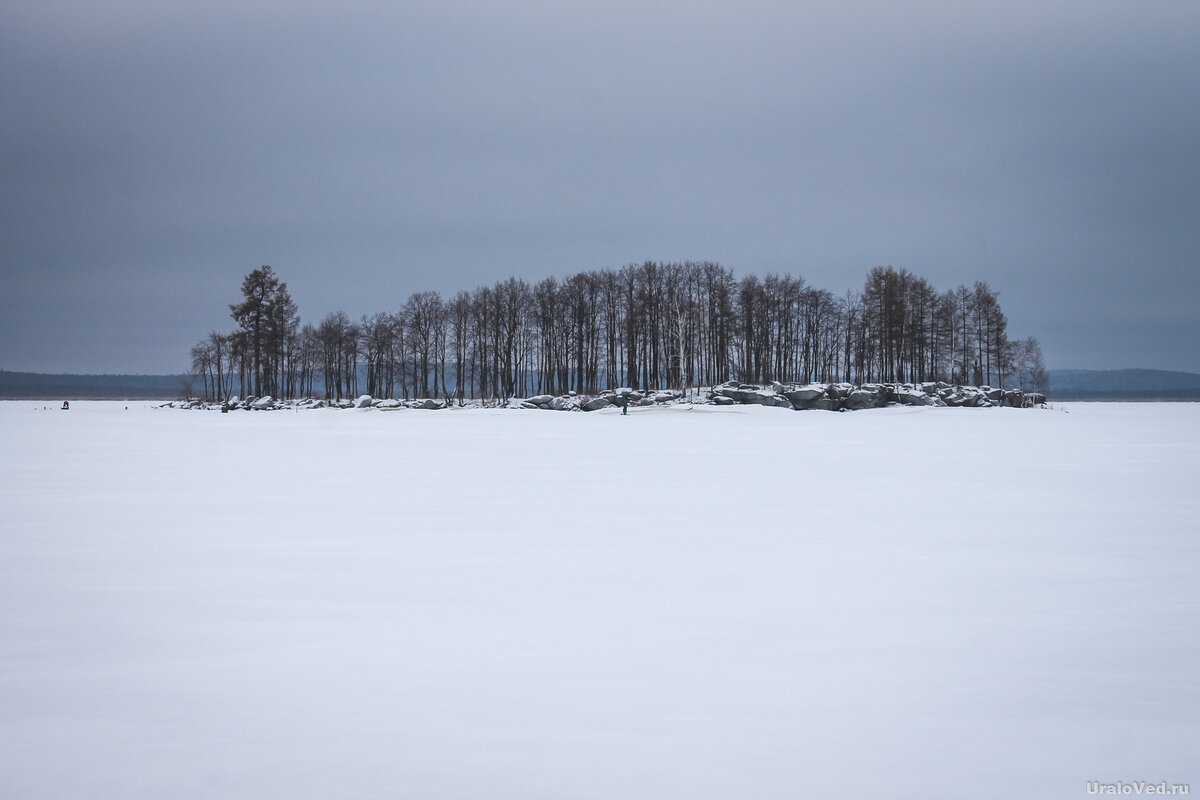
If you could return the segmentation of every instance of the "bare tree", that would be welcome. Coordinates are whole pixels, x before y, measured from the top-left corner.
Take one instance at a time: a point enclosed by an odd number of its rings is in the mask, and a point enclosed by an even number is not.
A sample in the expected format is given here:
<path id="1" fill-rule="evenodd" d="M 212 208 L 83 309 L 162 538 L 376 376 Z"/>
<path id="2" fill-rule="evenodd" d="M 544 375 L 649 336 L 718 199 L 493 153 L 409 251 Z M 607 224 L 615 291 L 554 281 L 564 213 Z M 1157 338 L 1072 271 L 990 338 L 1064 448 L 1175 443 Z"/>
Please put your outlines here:
<path id="1" fill-rule="evenodd" d="M 1037 339 L 1033 337 L 1027 337 L 1016 342 L 1012 360 L 1012 365 L 1020 390 L 1024 392 L 1044 392 L 1049 386 L 1049 382 L 1041 348 Z"/>
<path id="2" fill-rule="evenodd" d="M 239 327 L 229 334 L 212 333 L 192 350 L 192 366 L 207 396 L 224 397 L 233 391 L 235 376 L 240 394 L 310 395 L 319 374 L 327 398 L 357 395 L 360 363 L 371 395 L 467 397 L 505 399 L 530 392 L 595 392 L 601 388 L 712 385 L 735 377 L 744 381 L 910 381 L 999 382 L 1016 375 L 1023 386 L 1045 377 L 1027 343 L 1012 345 L 997 294 L 985 282 L 939 294 L 926 279 L 890 266 L 870 269 L 861 290 L 838 298 L 791 275 L 745 276 L 736 280 L 731 270 L 712 262 L 645 262 L 613 270 L 583 272 L 530 285 L 516 277 L 458 294 L 448 303 L 433 291 L 414 292 L 397 312 L 367 315 L 355 326 L 341 310 L 326 316 L 318 326 L 301 325 L 287 287 L 268 265 L 252 271 L 242 283 L 243 302 L 229 306 Z"/>

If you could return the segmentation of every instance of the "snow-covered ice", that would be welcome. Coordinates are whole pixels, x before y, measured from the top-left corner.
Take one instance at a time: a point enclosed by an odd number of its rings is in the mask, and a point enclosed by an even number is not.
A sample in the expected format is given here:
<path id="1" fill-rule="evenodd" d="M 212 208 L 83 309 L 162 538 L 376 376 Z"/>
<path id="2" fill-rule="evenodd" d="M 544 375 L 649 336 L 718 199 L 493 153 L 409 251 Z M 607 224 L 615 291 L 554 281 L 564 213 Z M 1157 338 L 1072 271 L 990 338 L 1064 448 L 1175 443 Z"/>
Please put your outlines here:
<path id="1" fill-rule="evenodd" d="M 145 403 L 78 402 L 65 412 L 48 403 L 0 402 L 0 796 L 18 798 L 1015 798 L 1085 798 L 1087 781 L 1162 780 L 1200 787 L 1200 404 L 1076 404 L 1048 410 L 899 408 L 841 414 L 753 407 L 651 408 L 564 415 L 501 410 L 204 412 L 156 409 Z"/>

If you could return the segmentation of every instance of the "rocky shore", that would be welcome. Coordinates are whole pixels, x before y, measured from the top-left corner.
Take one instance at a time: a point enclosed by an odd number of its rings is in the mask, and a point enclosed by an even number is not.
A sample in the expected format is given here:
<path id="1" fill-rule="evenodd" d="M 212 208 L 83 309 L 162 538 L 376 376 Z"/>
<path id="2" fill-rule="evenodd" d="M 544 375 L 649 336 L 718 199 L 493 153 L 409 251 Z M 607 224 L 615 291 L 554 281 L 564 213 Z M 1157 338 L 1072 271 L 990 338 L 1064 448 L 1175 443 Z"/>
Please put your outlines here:
<path id="1" fill-rule="evenodd" d="M 516 409 L 592 412 L 604 409 L 679 404 L 708 405 L 758 405 L 795 410 L 851 411 L 885 407 L 891 405 L 986 408 L 991 407 L 1029 408 L 1045 404 L 1046 395 L 1012 389 L 953 385 L 942 382 L 852 384 L 848 383 L 770 384 L 749 384 L 730 381 L 711 388 L 684 390 L 640 390 L 625 388 L 604 391 L 597 395 L 581 395 L 573 392 L 565 395 L 544 394 L 508 400 L 502 407 Z M 413 400 L 379 399 L 364 394 L 356 399 L 331 401 L 308 399 L 284 401 L 268 397 L 232 398 L 223 404 L 196 400 L 173 401 L 163 406 L 175 408 L 237 410 L 264 410 L 328 408 L 397 410 L 402 409 L 436 410 L 451 407 L 495 407 L 495 403 L 476 401 L 459 402 L 429 398 Z"/>

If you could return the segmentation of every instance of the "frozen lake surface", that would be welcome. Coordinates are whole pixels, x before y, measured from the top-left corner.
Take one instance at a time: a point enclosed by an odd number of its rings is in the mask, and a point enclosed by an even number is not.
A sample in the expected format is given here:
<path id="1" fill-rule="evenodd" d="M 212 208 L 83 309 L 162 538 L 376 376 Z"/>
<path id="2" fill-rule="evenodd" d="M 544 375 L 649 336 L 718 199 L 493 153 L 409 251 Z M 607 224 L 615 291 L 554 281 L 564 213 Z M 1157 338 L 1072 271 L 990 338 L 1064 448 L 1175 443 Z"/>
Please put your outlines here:
<path id="1" fill-rule="evenodd" d="M 1051 410 L 896 408 L 843 414 L 758 408 L 647 408 L 631 412 L 407 411 L 205 412 L 155 409 L 148 403 L 0 403 L 0 795 L 16 798 L 990 798 L 1085 798 L 1087 781 L 1200 782 L 1200 404 L 1072 404 Z"/>

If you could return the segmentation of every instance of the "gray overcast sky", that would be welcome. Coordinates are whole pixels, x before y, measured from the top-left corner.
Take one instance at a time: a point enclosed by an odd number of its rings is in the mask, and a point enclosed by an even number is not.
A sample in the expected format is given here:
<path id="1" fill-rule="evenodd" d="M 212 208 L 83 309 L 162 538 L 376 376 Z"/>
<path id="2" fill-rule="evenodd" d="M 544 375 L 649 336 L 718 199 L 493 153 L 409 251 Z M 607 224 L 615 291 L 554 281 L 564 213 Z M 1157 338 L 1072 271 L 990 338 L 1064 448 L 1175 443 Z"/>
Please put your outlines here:
<path id="1" fill-rule="evenodd" d="M 274 265 L 310 322 L 337 308 L 358 315 L 398 308 L 411 291 L 470 289 L 514 274 L 531 280 L 645 260 L 712 259 L 745 273 L 789 272 L 836 293 L 859 287 L 872 265 L 905 266 L 943 290 L 985 279 L 998 290 L 1014 336 L 1038 335 L 1051 367 L 1200 369 L 1200 3 L 1187 0 L 991 2 L 603 2 L 192 3 L 7 0 L 0 4 L 0 369 L 58 372 L 182 372 L 189 348 L 211 329 L 227 330 L 242 276 L 261 263 Z"/>

